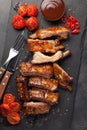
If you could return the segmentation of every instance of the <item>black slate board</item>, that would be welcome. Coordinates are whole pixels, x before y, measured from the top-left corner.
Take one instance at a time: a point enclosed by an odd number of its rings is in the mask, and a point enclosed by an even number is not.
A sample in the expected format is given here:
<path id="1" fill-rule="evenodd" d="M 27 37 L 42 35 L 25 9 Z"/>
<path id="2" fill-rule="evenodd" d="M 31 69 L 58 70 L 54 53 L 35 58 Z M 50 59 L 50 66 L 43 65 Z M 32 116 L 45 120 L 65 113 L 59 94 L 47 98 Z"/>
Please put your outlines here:
<path id="1" fill-rule="evenodd" d="M 65 2 L 66 6 L 66 13 L 68 12 L 78 18 L 81 23 L 81 33 L 78 35 L 72 36 L 74 35 L 70 35 L 70 38 L 66 41 L 65 42 L 66 47 L 70 49 L 72 53 L 72 56 L 64 60 L 61 64 L 61 65 L 70 75 L 74 77 L 73 86 L 73 91 L 74 92 L 70 93 L 61 89 L 59 89 L 60 95 L 60 99 L 58 104 L 54 106 L 49 114 L 41 116 L 37 116 L 31 117 L 30 116 L 24 117 L 21 119 L 21 123 L 20 124 L 16 126 L 12 126 L 7 123 L 6 120 L 0 119 L 0 128 L 3 129 L 20 129 L 25 130 L 23 129 L 38 130 L 42 130 L 46 129 L 51 130 L 70 130 L 70 125 L 72 120 L 73 110 L 74 100 L 77 88 L 78 79 L 80 64 L 81 53 L 83 48 L 83 43 L 81 43 L 84 29 L 85 25 L 85 17 L 83 17 L 83 13 L 85 13 L 84 9 L 85 1 L 81 1 L 81 3 L 79 0 L 73 1 L 66 0 Z M 2 62 L 5 60 L 8 54 L 8 51 L 9 49 L 12 45 L 18 33 L 22 32 L 21 31 L 17 31 L 12 28 L 11 24 L 11 20 L 12 16 L 16 14 L 16 12 L 13 8 L 18 1 L 19 0 L 12 0 L 11 8 L 10 11 L 10 15 L 8 24 L 6 40 L 6 44 L 3 55 Z M 24 1 L 24 0 L 19 1 L 19 2 L 34 3 L 38 6 L 39 10 L 38 19 L 39 19 L 40 27 L 47 27 L 52 26 L 61 25 L 61 21 L 53 22 L 54 23 L 48 22 L 42 17 L 42 16 L 40 12 L 40 4 L 41 0 L 36 0 L 38 1 L 32 0 L 33 1 L 28 0 Z M 17 72 L 15 72 L 15 74 L 11 79 L 8 85 L 6 92 L 10 92 L 14 94 L 18 101 L 17 91 L 15 85 L 15 78 L 17 74 Z M 20 59 L 24 61 L 27 55 L 28 55 L 27 59 L 31 58 L 30 57 L 30 53 L 29 55 L 25 50 L 26 50 L 26 45 L 24 49 L 23 48 L 23 53 Z M 79 4 L 79 6 L 78 8 L 78 4 Z M 80 5 L 84 5 L 82 6 L 80 6 Z"/>

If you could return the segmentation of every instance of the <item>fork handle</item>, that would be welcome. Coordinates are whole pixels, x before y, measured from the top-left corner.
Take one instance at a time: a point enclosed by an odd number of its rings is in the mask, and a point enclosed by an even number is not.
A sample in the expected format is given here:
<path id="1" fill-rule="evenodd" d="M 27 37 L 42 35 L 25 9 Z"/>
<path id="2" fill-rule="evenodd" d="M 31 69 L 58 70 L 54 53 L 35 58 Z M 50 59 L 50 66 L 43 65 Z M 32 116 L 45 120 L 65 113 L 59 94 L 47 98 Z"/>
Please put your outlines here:
<path id="1" fill-rule="evenodd" d="M 6 72 L 0 84 L 0 100 L 1 100 L 3 95 L 8 82 L 12 74 L 11 72 L 7 71 Z"/>
<path id="2" fill-rule="evenodd" d="M 5 68 L 1 67 L 0 68 L 0 79 L 1 79 L 6 70 Z"/>

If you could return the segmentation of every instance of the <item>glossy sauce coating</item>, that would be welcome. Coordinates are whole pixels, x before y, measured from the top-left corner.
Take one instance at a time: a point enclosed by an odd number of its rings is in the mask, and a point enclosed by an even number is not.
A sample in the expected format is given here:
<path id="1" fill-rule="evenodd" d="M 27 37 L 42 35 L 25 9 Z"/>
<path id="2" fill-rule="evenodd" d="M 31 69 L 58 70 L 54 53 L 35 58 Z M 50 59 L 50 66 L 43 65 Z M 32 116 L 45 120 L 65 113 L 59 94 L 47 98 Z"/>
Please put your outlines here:
<path id="1" fill-rule="evenodd" d="M 65 5 L 63 1 L 61 0 L 43 0 L 41 4 L 41 11 L 43 15 L 47 20 L 51 21 L 55 21 L 59 19 L 63 16 L 65 9 Z"/>

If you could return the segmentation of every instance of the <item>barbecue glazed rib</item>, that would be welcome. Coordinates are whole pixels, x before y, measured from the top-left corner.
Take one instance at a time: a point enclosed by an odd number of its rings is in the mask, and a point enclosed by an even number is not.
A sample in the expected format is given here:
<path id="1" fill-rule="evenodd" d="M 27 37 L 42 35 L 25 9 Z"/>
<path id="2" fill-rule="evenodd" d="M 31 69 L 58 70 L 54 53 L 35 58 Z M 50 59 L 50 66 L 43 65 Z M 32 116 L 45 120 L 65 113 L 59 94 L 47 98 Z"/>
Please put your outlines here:
<path id="1" fill-rule="evenodd" d="M 68 85 L 70 84 L 69 83 L 74 79 L 68 75 L 58 64 L 54 63 L 53 65 L 54 71 L 54 75 L 56 79 L 58 79 L 59 84 L 62 88 L 67 89 L 70 91 L 72 91 L 72 87 Z"/>
<path id="2" fill-rule="evenodd" d="M 50 105 L 46 103 L 40 102 L 24 102 L 23 107 L 24 105 L 24 114 L 33 115 L 42 114 L 49 113 L 50 109 Z"/>
<path id="3" fill-rule="evenodd" d="M 51 105 L 56 104 L 58 101 L 59 97 L 59 93 L 57 92 L 54 93 L 47 90 L 39 89 L 31 89 L 33 90 L 29 90 L 29 94 L 31 99 L 33 100 L 45 102 L 50 104 Z"/>
<path id="4" fill-rule="evenodd" d="M 34 100 L 46 102 L 50 104 L 54 104 L 58 101 L 59 95 L 58 93 L 54 93 L 47 90 L 38 89 L 32 88 L 34 89 L 30 89 L 28 90 L 27 88 L 26 79 L 23 78 L 25 77 L 20 76 L 16 78 L 16 84 L 18 92 L 19 99 L 21 99 L 23 101 L 27 101 Z"/>
<path id="5" fill-rule="evenodd" d="M 53 66 L 50 64 L 38 65 L 34 65 L 29 62 L 22 62 L 20 65 L 20 71 L 23 76 L 39 76 L 47 78 L 51 78 L 53 75 Z"/>
<path id="6" fill-rule="evenodd" d="M 58 51 L 59 50 L 61 50 L 65 48 L 64 45 L 59 45 L 59 40 L 58 39 L 54 40 L 41 40 L 37 39 L 33 40 L 34 39 L 29 39 L 27 40 L 28 46 L 28 50 L 32 52 L 36 52 L 40 51 L 38 52 L 50 53 L 54 53 Z"/>
<path id="7" fill-rule="evenodd" d="M 57 27 L 52 27 L 45 29 L 40 29 L 35 32 L 35 33 L 30 35 L 29 37 L 33 39 L 40 38 L 38 39 L 43 39 L 48 38 L 54 36 L 62 40 L 63 39 L 67 39 L 70 31 L 68 31 L 70 30 L 65 27 L 59 26 Z"/>
<path id="8" fill-rule="evenodd" d="M 52 56 L 48 56 L 40 52 L 35 52 L 33 56 L 33 59 L 31 61 L 32 64 L 40 64 L 45 63 L 52 62 L 52 63 L 57 61 L 70 55 L 72 53 L 68 50 L 64 52 L 60 51 L 58 51 L 54 54 Z"/>
<path id="9" fill-rule="evenodd" d="M 29 101 L 30 100 L 30 96 L 27 89 L 27 80 L 28 82 L 27 78 L 26 78 L 22 76 L 18 76 L 16 79 L 16 85 L 18 93 L 19 99 L 23 101 Z"/>
<path id="10" fill-rule="evenodd" d="M 31 61 L 32 64 L 40 64 L 44 63 L 53 62 L 57 61 L 63 57 L 63 55 L 62 51 L 57 51 L 54 55 L 50 56 L 48 56 L 40 52 L 35 52 L 33 56 L 33 59 Z"/>
<path id="11" fill-rule="evenodd" d="M 29 79 L 28 86 L 33 86 L 34 87 L 46 89 L 51 91 L 55 91 L 58 87 L 58 80 L 53 79 L 49 79 L 41 77 L 30 77 Z"/>

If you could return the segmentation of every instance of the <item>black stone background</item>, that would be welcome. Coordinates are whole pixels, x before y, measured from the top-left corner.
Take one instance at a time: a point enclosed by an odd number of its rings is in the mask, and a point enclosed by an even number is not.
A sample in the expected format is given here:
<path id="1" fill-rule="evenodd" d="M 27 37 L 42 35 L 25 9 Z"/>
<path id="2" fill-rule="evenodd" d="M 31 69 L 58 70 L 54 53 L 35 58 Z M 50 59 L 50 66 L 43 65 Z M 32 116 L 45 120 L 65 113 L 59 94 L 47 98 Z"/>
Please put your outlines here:
<path id="1" fill-rule="evenodd" d="M 73 15 L 78 18 L 81 24 L 81 33 L 78 35 L 74 35 L 76 36 L 71 35 L 69 39 L 65 42 L 66 47 L 70 49 L 72 52 L 72 56 L 59 63 L 70 75 L 74 77 L 73 86 L 73 91 L 72 93 L 59 89 L 60 95 L 60 99 L 59 104 L 52 108 L 52 109 L 50 113 L 46 115 L 42 116 L 28 117 L 30 116 L 24 117 L 23 116 L 21 122 L 18 126 L 13 126 L 9 125 L 6 121 L 1 118 L 0 119 L 0 129 L 5 130 L 10 129 L 8 130 L 20 129 L 25 130 L 23 129 L 38 130 L 42 130 L 46 129 L 51 130 L 87 130 L 87 96 L 86 91 L 87 93 L 87 86 L 86 88 L 87 82 L 86 78 L 87 76 L 87 72 L 86 74 L 87 68 L 86 66 L 87 62 L 87 58 L 86 60 L 87 53 L 86 49 L 87 47 L 86 43 L 87 35 L 86 33 L 87 27 L 86 19 L 87 15 L 86 13 L 87 9 L 87 2 L 86 0 L 80 1 L 82 0 L 64 0 L 66 5 L 66 12 L 69 12 Z M 12 0 L 11 3 L 11 10 L 10 7 L 10 1 L 0 0 L 0 21 L 1 25 L 0 30 L 0 62 L 2 58 L 2 64 L 6 57 L 7 57 L 9 48 L 11 47 L 18 33 L 22 32 L 21 31 L 17 31 L 12 28 L 11 24 L 11 20 L 12 16 L 17 13 L 13 10 L 13 6 L 19 1 L 17 0 Z M 15 85 L 15 78 L 17 74 L 17 72 L 15 72 L 15 74 L 11 79 L 8 85 L 6 92 L 10 92 L 14 94 L 18 101 L 17 93 Z M 57 25 L 59 25 L 62 23 L 59 21 L 53 23 L 49 22 L 48 22 L 43 18 L 39 10 L 38 19 L 39 19 L 40 27 L 45 27 Z M 35 0 L 29 1 L 31 0 L 25 0 L 27 1 L 20 0 L 20 2 L 35 3 L 36 3 L 39 9 L 39 7 L 41 0 Z M 25 60 L 25 56 L 29 55 L 28 56 L 28 60 L 29 59 L 31 55 L 26 53 L 25 48 L 27 47 L 25 47 L 22 55 L 19 62 L 21 62 L 21 60 Z M 10 17 L 8 21 L 9 13 L 9 8 L 10 10 Z"/>

